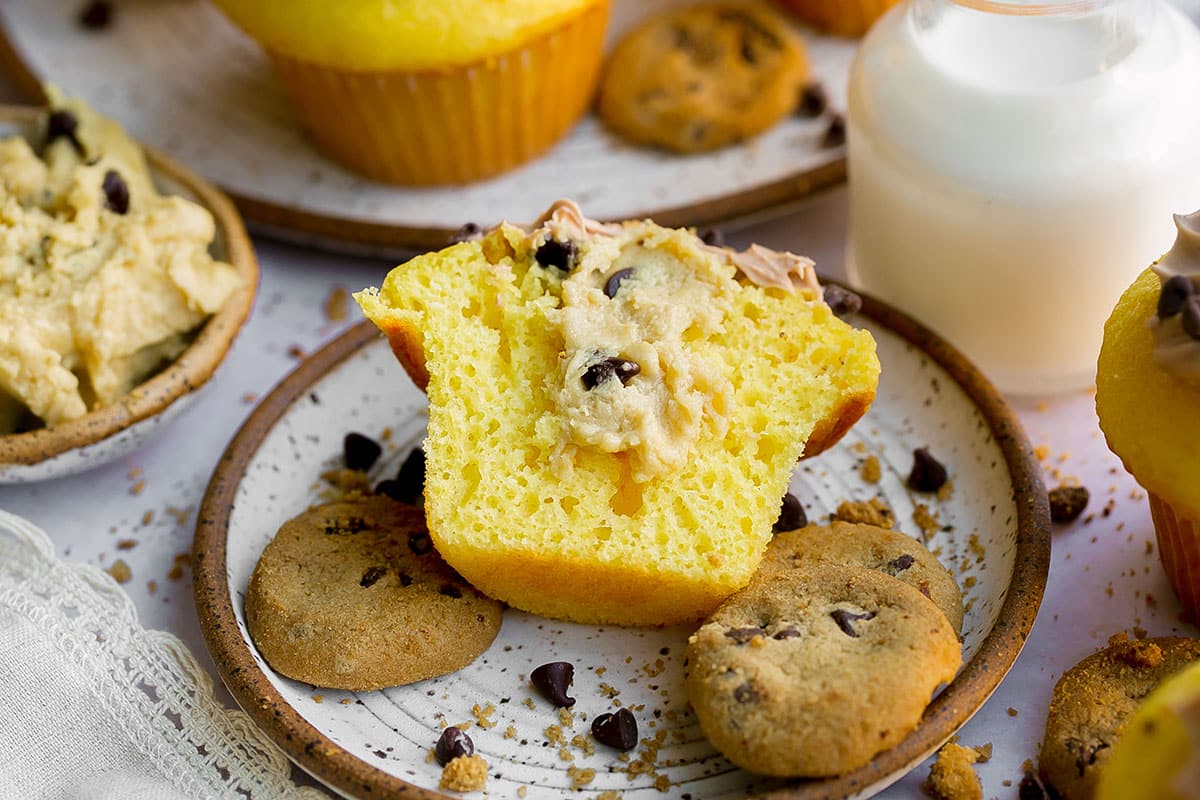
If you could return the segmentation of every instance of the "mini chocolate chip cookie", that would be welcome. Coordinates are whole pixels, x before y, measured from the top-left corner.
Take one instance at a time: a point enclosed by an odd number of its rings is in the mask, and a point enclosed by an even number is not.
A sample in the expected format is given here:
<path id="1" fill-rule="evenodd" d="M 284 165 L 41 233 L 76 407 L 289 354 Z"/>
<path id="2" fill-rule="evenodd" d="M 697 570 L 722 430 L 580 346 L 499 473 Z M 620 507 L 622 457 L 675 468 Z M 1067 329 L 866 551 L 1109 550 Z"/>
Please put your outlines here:
<path id="1" fill-rule="evenodd" d="M 638 143 L 660 146 L 685 154 L 713 150 L 761 132 L 795 110 L 809 71 L 802 40 L 782 17 L 763 3 L 723 3 L 677 9 L 651 18 L 627 35 L 610 56 L 601 84 L 598 105 L 599 115 L 614 131 Z"/>
<path id="2" fill-rule="evenodd" d="M 1107 761 L 1120 730 L 1139 704 L 1161 681 L 1200 658 L 1200 639 L 1169 637 L 1130 641 L 1124 633 L 1110 638 L 1108 647 L 1084 659 L 1063 674 L 1053 690 L 1039 761 L 1040 776 L 1065 800 L 1087 800 L 1094 796 L 1098 774 Z"/>
<path id="3" fill-rule="evenodd" d="M 928 597 L 943 611 L 956 633 L 961 633 L 964 615 L 961 593 L 952 575 L 920 542 L 900 532 L 869 525 L 836 521 L 827 526 L 810 526 L 778 534 L 769 544 L 757 573 L 760 578 L 770 577 L 782 571 L 817 561 L 823 561 L 857 566 L 881 572 L 911 585 Z"/>
<path id="4" fill-rule="evenodd" d="M 685 686 L 703 732 L 718 750 L 738 766 L 760 773 L 779 776 L 816 777 L 842 774 L 866 764 L 875 754 L 895 745 L 916 726 L 938 685 L 952 680 L 961 661 L 961 647 L 945 616 L 921 592 L 887 575 L 858 567 L 816 562 L 752 584 L 726 601 L 688 641 Z"/>
<path id="5" fill-rule="evenodd" d="M 501 625 L 502 605 L 473 589 L 434 551 L 421 510 L 378 495 L 320 505 L 285 523 L 261 556 L 250 580 L 244 605 L 250 636 L 271 667 L 285 676 L 319 686 L 350 690 L 371 690 L 410 683 L 454 671 L 470 663 L 491 644 Z"/>

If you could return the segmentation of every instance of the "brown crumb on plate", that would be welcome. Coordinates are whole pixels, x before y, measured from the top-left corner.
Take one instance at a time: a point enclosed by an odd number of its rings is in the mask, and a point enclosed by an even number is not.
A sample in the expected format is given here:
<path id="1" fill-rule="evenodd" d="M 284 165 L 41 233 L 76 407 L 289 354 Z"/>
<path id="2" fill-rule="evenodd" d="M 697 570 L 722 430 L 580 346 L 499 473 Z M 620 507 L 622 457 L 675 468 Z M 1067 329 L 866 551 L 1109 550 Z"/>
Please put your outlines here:
<path id="1" fill-rule="evenodd" d="M 325 300 L 324 307 L 324 311 L 326 319 L 331 322 L 338 322 L 343 321 L 347 318 L 348 312 L 347 308 L 348 304 L 349 294 L 346 288 L 342 286 L 335 286 L 330 291 Z"/>
<path id="2" fill-rule="evenodd" d="M 882 476 L 881 466 L 878 457 L 874 455 L 870 455 L 865 458 L 860 469 L 860 476 L 862 480 L 868 483 L 878 483 Z"/>
<path id="3" fill-rule="evenodd" d="M 132 578 L 132 571 L 126 562 L 121 559 L 117 559 L 106 571 L 120 584 L 128 583 Z"/>
<path id="4" fill-rule="evenodd" d="M 930 796 L 944 800 L 982 800 L 982 784 L 972 767 L 979 759 L 979 754 L 975 749 L 952 743 L 948 743 L 942 747 L 931 769 L 929 777 L 924 787 Z"/>
<path id="5" fill-rule="evenodd" d="M 486 784 L 488 765 L 484 759 L 477 755 L 457 757 L 448 762 L 443 769 L 439 784 L 439 789 L 463 793 L 483 790 Z"/>
<path id="6" fill-rule="evenodd" d="M 844 501 L 838 506 L 833 519 L 851 523 L 862 523 L 890 529 L 894 527 L 895 517 L 894 513 L 885 501 L 879 498 L 873 498 L 868 501 Z"/>

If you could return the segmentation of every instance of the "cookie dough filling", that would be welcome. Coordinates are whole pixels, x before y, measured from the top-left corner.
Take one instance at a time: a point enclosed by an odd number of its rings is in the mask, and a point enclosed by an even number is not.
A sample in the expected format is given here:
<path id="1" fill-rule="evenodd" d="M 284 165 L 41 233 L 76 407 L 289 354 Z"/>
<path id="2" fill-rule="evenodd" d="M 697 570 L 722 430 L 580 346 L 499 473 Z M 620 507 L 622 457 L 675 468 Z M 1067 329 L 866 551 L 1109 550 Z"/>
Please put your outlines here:
<path id="1" fill-rule="evenodd" d="M 586 447 L 629 454 L 631 478 L 639 483 L 682 466 L 693 451 L 696 440 L 707 430 L 721 438 L 728 429 L 733 392 L 730 376 L 736 365 L 705 344 L 722 331 L 725 318 L 735 311 L 739 272 L 757 284 L 791 291 L 798 287 L 819 290 L 809 259 L 756 246 L 742 253 L 709 245 L 688 231 L 662 228 L 648 221 L 607 226 L 584 218 L 573 202 L 558 202 L 528 234 L 526 243 L 537 265 L 555 285 L 560 305 L 546 314 L 562 335 L 558 374 L 553 377 L 551 414 L 560 421 L 556 470 L 569 471 L 575 448 Z"/>
<path id="2" fill-rule="evenodd" d="M 191 332 L 220 307 L 241 282 L 235 270 L 209 256 L 216 225 L 207 210 L 183 198 L 159 195 L 141 152 L 116 123 L 97 114 L 83 103 L 64 99 L 50 89 L 52 109 L 34 143 L 20 136 L 0 140 L 0 434 L 74 419 L 95 408 L 111 404 L 184 350 Z"/>

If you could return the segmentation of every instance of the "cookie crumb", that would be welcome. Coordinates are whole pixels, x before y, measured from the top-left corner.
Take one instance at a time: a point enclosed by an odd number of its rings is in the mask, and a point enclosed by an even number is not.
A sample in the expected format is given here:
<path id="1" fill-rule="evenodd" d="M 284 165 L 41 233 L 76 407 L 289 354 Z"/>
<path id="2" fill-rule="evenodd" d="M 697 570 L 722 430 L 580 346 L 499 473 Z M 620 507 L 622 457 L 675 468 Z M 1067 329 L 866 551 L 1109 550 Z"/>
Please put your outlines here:
<path id="1" fill-rule="evenodd" d="M 948 742 L 940 750 L 924 787 L 930 796 L 944 800 L 982 800 L 982 784 L 972 767 L 979 759 L 979 754 L 975 749 Z"/>
<path id="2" fill-rule="evenodd" d="M 349 295 L 347 289 L 343 286 L 334 286 L 330 291 L 325 300 L 324 307 L 324 311 L 326 319 L 331 322 L 337 322 L 344 321 L 347 317 L 347 303 Z"/>
<path id="3" fill-rule="evenodd" d="M 148 510 L 144 512 L 142 519 L 142 525 L 147 526 L 152 523 L 154 518 L 154 514 L 153 510 Z"/>
<path id="4" fill-rule="evenodd" d="M 138 545 L 138 540 L 134 539 L 122 539 L 117 541 L 116 548 L 119 550 L 127 551 L 132 549 Z"/>
<path id="5" fill-rule="evenodd" d="M 147 590 L 150 595 L 154 595 L 157 590 L 157 583 L 154 579 L 147 582 Z"/>
<path id="6" fill-rule="evenodd" d="M 860 476 L 862 480 L 868 483 L 877 483 L 881 480 L 882 474 L 881 466 L 878 457 L 874 455 L 870 455 L 865 458 L 860 469 Z"/>
<path id="7" fill-rule="evenodd" d="M 926 504 L 918 503 L 914 505 L 913 517 L 913 521 L 921 531 L 923 540 L 927 541 L 941 529 L 941 523 L 935 512 L 932 512 Z"/>
<path id="8" fill-rule="evenodd" d="M 840 521 L 873 525 L 889 529 L 893 528 L 895 520 L 894 512 L 886 502 L 879 498 L 873 498 L 868 501 L 844 501 L 839 504 L 832 518 Z"/>
<path id="9" fill-rule="evenodd" d="M 976 746 L 972 748 L 978 756 L 977 763 L 985 763 L 991 760 L 993 752 L 993 746 L 991 742 Z"/>
<path id="10" fill-rule="evenodd" d="M 1090 498 L 1090 494 L 1086 487 L 1061 485 L 1049 491 L 1049 502 L 1052 521 L 1056 523 L 1065 523 L 1072 522 L 1080 516 L 1086 507 Z"/>
<path id="11" fill-rule="evenodd" d="M 580 768 L 573 766 L 567 768 L 567 775 L 571 778 L 573 789 L 579 789 L 589 784 L 595 779 L 596 771 L 590 768 Z"/>
<path id="12" fill-rule="evenodd" d="M 1156 668 L 1163 663 L 1164 657 L 1161 649 L 1156 643 L 1137 640 L 1131 642 L 1127 634 L 1122 632 L 1113 635 L 1108 641 L 1111 659 L 1122 662 L 1134 668 Z"/>
<path id="13" fill-rule="evenodd" d="M 1008 707 L 1007 712 L 1008 716 L 1013 717 L 1018 717 L 1018 710 L 1012 707 Z"/>
<path id="14" fill-rule="evenodd" d="M 472 708 L 472 713 L 478 726 L 483 729 L 489 729 L 495 727 L 497 723 L 489 717 L 496 711 L 495 706 L 489 702 L 486 706 L 482 707 L 478 704 L 474 704 Z"/>
<path id="15" fill-rule="evenodd" d="M 110 576 L 120 584 L 128 583 L 132 578 L 132 571 L 126 562 L 122 559 L 118 559 L 106 570 Z"/>
<path id="16" fill-rule="evenodd" d="M 488 765 L 486 761 L 478 755 L 460 756 L 450 761 L 443 769 L 439 784 L 439 789 L 463 793 L 483 790 L 486 784 Z"/>
<path id="17" fill-rule="evenodd" d="M 503 738 L 508 739 L 515 739 L 517 736 L 517 731 L 515 727 L 509 724 L 504 731 Z"/>
<path id="18" fill-rule="evenodd" d="M 175 581 L 182 579 L 184 572 L 184 567 L 190 565 L 191 561 L 191 554 L 184 552 L 175 555 L 172 566 L 166 575 L 170 580 Z"/>
<path id="19" fill-rule="evenodd" d="M 528 791 L 526 786 L 520 786 L 517 790 L 517 794 L 518 798 L 526 798 Z"/>
<path id="20" fill-rule="evenodd" d="M 146 480 L 139 480 L 131 486 L 129 490 L 129 494 L 136 496 L 140 495 L 146 486 Z"/>
<path id="21" fill-rule="evenodd" d="M 320 477 L 336 490 L 346 494 L 357 492 L 364 494 L 372 494 L 371 481 L 365 472 L 346 468 L 337 468 L 322 472 Z"/>

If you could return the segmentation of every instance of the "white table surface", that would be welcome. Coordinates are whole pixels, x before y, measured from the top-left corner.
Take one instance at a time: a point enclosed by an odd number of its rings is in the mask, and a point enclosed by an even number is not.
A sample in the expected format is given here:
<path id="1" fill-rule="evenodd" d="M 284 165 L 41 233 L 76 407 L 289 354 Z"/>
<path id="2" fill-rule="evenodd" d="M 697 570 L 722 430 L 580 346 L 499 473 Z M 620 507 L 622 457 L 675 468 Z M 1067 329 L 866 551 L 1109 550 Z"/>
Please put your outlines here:
<path id="1" fill-rule="evenodd" d="M 353 290 L 381 282 L 390 263 L 327 254 L 259 239 L 255 240 L 263 274 L 259 297 L 252 316 L 226 362 L 192 408 L 163 435 L 125 459 L 75 477 L 25 486 L 0 486 L 0 508 L 25 516 L 48 531 L 62 557 L 108 567 L 119 557 L 133 570 L 126 587 L 146 627 L 166 629 L 182 638 L 216 679 L 196 618 L 188 569 L 171 579 L 176 556 L 190 551 L 196 511 L 212 469 L 226 444 L 254 404 L 297 364 L 296 347 L 309 354 L 360 318 L 354 308 L 345 323 L 330 324 L 324 316 L 325 299 L 336 286 Z M 1092 491 L 1091 504 L 1079 522 L 1055 528 L 1050 578 L 1040 616 L 1021 656 L 994 696 L 960 732 L 963 744 L 993 744 L 992 761 L 978 766 L 986 798 L 1015 798 L 1024 761 L 1036 758 L 1052 686 L 1065 669 L 1103 644 L 1111 633 L 1139 626 L 1153 635 L 1199 635 L 1196 628 L 1179 621 L 1179 608 L 1152 548 L 1153 530 L 1144 496 L 1105 446 L 1095 418 L 1092 392 L 1083 392 L 1037 402 L 1015 404 L 1031 441 L 1049 451 L 1043 462 L 1048 487 L 1076 479 Z M 811 255 L 824 273 L 840 275 L 846 222 L 846 195 L 843 187 L 813 198 L 785 216 L 726 236 L 734 244 L 759 243 Z M 926 763 L 879 797 L 894 800 L 924 797 L 919 787 L 930 769 Z M 18 101 L 18 93 L 0 78 L 0 100 Z M 137 540 L 132 549 L 118 550 L 118 540 Z"/>

